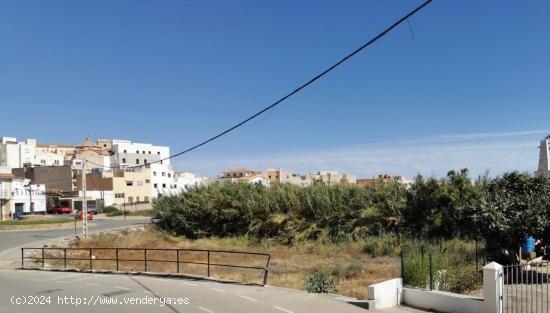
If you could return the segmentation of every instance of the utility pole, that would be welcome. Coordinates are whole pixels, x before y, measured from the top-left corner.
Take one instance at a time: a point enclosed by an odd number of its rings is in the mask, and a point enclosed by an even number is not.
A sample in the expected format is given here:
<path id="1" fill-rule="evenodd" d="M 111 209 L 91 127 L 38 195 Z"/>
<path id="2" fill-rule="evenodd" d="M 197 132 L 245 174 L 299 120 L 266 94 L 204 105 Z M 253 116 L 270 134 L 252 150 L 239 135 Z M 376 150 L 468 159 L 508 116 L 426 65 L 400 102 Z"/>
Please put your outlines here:
<path id="1" fill-rule="evenodd" d="M 34 211 L 34 203 L 32 201 L 32 187 L 30 181 L 27 187 L 29 188 L 29 202 L 30 200 L 29 204 L 30 212 L 32 214 Z"/>
<path id="2" fill-rule="evenodd" d="M 86 238 L 88 233 L 87 216 L 88 211 L 87 209 L 86 188 L 86 168 L 87 162 L 85 159 L 83 163 L 82 174 L 82 192 L 83 196 L 82 201 L 82 234 L 83 238 Z"/>

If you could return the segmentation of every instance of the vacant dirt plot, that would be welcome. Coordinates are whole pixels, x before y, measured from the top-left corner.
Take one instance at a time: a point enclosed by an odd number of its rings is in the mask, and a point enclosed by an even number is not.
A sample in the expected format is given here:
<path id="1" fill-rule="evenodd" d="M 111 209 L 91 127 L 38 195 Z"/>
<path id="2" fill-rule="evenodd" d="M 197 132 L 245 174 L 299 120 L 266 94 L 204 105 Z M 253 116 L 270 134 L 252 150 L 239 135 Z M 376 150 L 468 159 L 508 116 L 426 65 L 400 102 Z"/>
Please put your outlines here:
<path id="1" fill-rule="evenodd" d="M 150 226 L 142 230 L 121 231 L 92 236 L 86 240 L 74 241 L 72 246 L 80 248 L 150 248 L 231 250 L 271 254 L 268 284 L 278 286 L 303 289 L 305 274 L 317 268 L 322 270 L 338 278 L 337 292 L 344 295 L 360 298 L 367 298 L 368 284 L 399 276 L 399 259 L 395 257 L 383 257 L 371 258 L 362 252 L 363 246 L 359 243 L 332 244 L 309 242 L 293 246 L 278 245 L 270 242 L 252 243 L 243 237 L 231 238 L 214 238 L 195 240 L 171 236 L 163 232 L 158 231 Z M 210 275 L 215 278 L 260 283 L 263 278 L 263 270 L 239 269 L 216 266 L 211 266 Z M 147 271 L 175 273 L 177 269 L 177 256 L 175 251 L 149 251 L 147 255 Z M 180 273 L 207 276 L 207 266 L 193 263 L 206 263 L 207 254 L 202 251 L 180 251 Z M 242 255 L 222 253 L 211 253 L 210 263 L 231 264 L 264 267 L 267 258 L 261 256 Z M 119 262 L 119 270 L 138 271 L 144 270 L 144 250 L 119 250 L 119 260 L 128 260 Z M 114 261 L 100 261 L 99 259 L 115 258 L 113 250 L 93 250 L 93 269 L 115 269 L 116 265 Z M 89 269 L 89 261 L 71 261 L 71 267 Z M 89 250 L 71 252 L 73 257 L 89 258 Z M 154 260 L 173 261 L 168 263 L 158 262 Z"/>

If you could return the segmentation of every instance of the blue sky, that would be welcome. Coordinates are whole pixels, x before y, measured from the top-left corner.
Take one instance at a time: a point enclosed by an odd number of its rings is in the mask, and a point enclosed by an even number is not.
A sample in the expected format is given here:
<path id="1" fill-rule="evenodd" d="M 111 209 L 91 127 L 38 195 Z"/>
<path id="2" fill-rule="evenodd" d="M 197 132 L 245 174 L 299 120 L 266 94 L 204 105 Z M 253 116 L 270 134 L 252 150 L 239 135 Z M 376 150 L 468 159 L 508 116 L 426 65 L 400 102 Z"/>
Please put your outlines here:
<path id="1" fill-rule="evenodd" d="M 79 143 L 84 137 L 127 139 L 171 146 L 173 152 L 187 148 L 272 102 L 364 42 L 421 2 L 416 1 L 165 1 L 0 1 L 0 135 L 36 138 L 41 142 Z M 510 170 L 535 171 L 538 140 L 550 132 L 550 61 L 550 23 L 547 18 L 550 2 L 542 0 L 524 1 L 436 1 L 410 20 L 411 30 L 404 25 L 302 93 L 289 100 L 265 117 L 206 147 L 174 161 L 178 168 L 212 176 L 227 167 L 286 167 L 301 172 L 330 168 L 370 177 L 378 173 L 442 175 L 450 168 L 469 166 L 476 175 L 488 170 L 495 175 Z"/>

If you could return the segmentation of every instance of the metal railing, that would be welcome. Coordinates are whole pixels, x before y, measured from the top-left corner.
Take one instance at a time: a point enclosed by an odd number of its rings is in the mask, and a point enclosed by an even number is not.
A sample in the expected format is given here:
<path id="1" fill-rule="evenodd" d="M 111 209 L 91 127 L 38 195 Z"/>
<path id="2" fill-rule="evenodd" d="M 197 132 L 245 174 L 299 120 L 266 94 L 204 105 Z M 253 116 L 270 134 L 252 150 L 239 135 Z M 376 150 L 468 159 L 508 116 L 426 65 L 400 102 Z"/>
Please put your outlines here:
<path id="1" fill-rule="evenodd" d="M 516 265 L 509 265 L 503 266 L 503 287 L 501 300 L 502 302 L 503 312 L 550 312 L 550 262 L 546 261 L 536 262 L 536 263 Z"/>
<path id="2" fill-rule="evenodd" d="M 185 264 L 204 266 L 206 270 L 206 277 L 211 277 L 211 269 L 214 267 L 221 267 L 254 270 L 259 270 L 263 271 L 263 286 L 267 283 L 271 254 L 223 250 L 194 249 L 130 248 L 56 248 L 44 247 L 42 248 L 21 248 L 21 269 L 31 269 L 37 267 L 25 267 L 25 260 L 32 260 L 41 264 L 41 268 L 45 270 L 47 261 L 52 260 L 63 260 L 63 269 L 68 269 L 68 261 L 79 261 L 88 263 L 89 270 L 94 269 L 94 263 L 101 261 L 108 261 L 115 262 L 116 266 L 116 272 L 120 270 L 121 264 L 129 262 L 143 262 L 143 271 L 147 273 L 152 263 L 163 263 L 176 264 L 176 274 L 185 274 L 181 267 Z M 214 256 L 221 255 L 236 255 L 244 257 L 256 257 L 265 258 L 265 266 L 253 266 L 213 262 Z M 197 253 L 202 254 L 206 258 L 206 262 L 196 261 L 187 261 L 183 260 L 183 255 Z M 151 254 L 155 252 L 164 252 L 173 253 L 173 259 L 163 259 L 151 258 Z M 129 251 L 139 252 L 144 258 L 127 258 L 121 257 L 120 253 Z M 111 251 L 114 257 L 99 257 L 93 253 L 97 251 L 106 252 Z M 85 257 L 80 256 L 74 257 L 68 254 L 74 251 L 84 252 Z M 25 254 L 30 251 L 39 252 L 38 256 Z M 59 252 L 60 256 L 54 256 L 55 252 Z M 49 269 L 59 269 L 54 266 Z"/>

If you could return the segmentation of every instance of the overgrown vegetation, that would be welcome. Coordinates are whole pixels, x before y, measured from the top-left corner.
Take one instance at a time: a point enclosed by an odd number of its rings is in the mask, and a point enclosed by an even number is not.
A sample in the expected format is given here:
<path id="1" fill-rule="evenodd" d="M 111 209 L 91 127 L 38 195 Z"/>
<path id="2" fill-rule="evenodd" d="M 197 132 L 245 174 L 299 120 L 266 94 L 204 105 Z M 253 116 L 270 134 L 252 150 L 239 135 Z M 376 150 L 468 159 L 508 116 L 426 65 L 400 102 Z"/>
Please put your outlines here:
<path id="1" fill-rule="evenodd" d="M 154 209 L 162 219 L 160 226 L 173 233 L 197 239 L 212 236 L 245 236 L 255 240 L 272 239 L 285 245 L 310 240 L 336 243 L 387 235 L 383 242 L 366 242 L 365 251 L 377 255 L 394 255 L 401 237 L 429 240 L 455 239 L 478 240 L 490 242 L 489 248 L 494 251 L 517 248 L 523 234 L 532 234 L 539 238 L 550 239 L 550 179 L 513 172 L 493 179 L 481 177 L 474 181 L 469 177 L 467 169 L 459 171 L 450 171 L 444 179 L 416 177 L 409 190 L 397 184 L 382 184 L 366 187 L 351 185 L 331 185 L 317 184 L 307 187 L 301 187 L 288 184 L 275 184 L 268 188 L 259 185 L 239 184 L 214 184 L 194 188 L 185 193 L 155 200 Z"/>
<path id="2" fill-rule="evenodd" d="M 288 184 L 273 184 L 269 189 L 260 185 L 238 184 L 214 184 L 197 187 L 181 194 L 154 200 L 154 211 L 161 219 L 159 226 L 172 234 L 194 239 L 221 237 L 225 238 L 236 237 L 260 244 L 280 244 L 291 247 L 312 243 L 318 246 L 331 245 L 353 245 L 360 248 L 362 253 L 375 258 L 396 258 L 405 246 L 423 245 L 432 252 L 433 288 L 463 293 L 473 292 L 480 286 L 481 276 L 474 264 L 481 264 L 481 252 L 476 256 L 474 242 L 487 246 L 484 253 L 501 262 L 512 262 L 502 256 L 513 256 L 524 234 L 531 234 L 538 238 L 550 240 L 550 179 L 514 172 L 496 178 L 480 177 L 473 181 L 465 168 L 459 171 L 451 171 L 443 178 L 417 176 L 409 189 L 397 184 L 380 184 L 367 187 L 352 185 L 326 185 L 318 183 L 307 187 L 300 187 Z M 421 287 L 428 286 L 428 253 L 411 252 L 406 255 L 404 274 L 409 284 Z M 333 264 L 320 269 L 324 273 L 343 280 L 356 276 L 360 266 Z"/>

